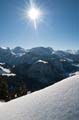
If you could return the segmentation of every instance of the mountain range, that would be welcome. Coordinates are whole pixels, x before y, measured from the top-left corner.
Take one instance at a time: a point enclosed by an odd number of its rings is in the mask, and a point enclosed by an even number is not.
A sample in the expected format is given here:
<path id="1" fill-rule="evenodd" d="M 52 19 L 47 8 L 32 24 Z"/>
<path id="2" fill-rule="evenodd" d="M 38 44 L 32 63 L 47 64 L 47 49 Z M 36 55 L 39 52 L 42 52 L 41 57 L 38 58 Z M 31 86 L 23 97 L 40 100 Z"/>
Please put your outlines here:
<path id="1" fill-rule="evenodd" d="M 45 87 L 53 84 L 67 77 L 72 76 L 75 72 L 79 71 L 79 50 L 76 51 L 72 50 L 63 51 L 61 50 L 55 50 L 49 47 L 45 48 L 46 47 L 38 47 L 30 49 L 26 49 L 19 47 L 17 47 L 13 49 L 8 48 L 4 48 L 0 47 L 0 99 L 6 99 L 6 101 L 12 99 L 16 97 L 23 96 L 21 95 L 27 94 L 28 91 L 33 92 L 41 89 Z M 4 90 L 5 87 L 5 91 Z M 3 90 L 4 92 L 2 92 Z"/>

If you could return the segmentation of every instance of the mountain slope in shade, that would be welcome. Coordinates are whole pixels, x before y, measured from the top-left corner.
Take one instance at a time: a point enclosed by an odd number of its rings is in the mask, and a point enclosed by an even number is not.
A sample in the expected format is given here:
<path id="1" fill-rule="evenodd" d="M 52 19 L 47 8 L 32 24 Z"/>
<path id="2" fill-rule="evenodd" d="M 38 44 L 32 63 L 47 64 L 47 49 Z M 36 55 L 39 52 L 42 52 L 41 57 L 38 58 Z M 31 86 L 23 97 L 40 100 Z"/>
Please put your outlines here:
<path id="1" fill-rule="evenodd" d="M 34 93 L 17 99 L 9 102 L 7 103 L 2 104 L 0 107 L 0 120 L 5 120 L 7 117 L 7 120 L 79 120 L 79 75 L 75 75 L 75 76 L 64 79 L 64 80 L 49 87 Z"/>
<path id="2" fill-rule="evenodd" d="M 15 47 L 15 48 L 11 50 L 17 57 L 24 55 L 26 52 L 27 51 L 23 48 L 19 47 Z"/>

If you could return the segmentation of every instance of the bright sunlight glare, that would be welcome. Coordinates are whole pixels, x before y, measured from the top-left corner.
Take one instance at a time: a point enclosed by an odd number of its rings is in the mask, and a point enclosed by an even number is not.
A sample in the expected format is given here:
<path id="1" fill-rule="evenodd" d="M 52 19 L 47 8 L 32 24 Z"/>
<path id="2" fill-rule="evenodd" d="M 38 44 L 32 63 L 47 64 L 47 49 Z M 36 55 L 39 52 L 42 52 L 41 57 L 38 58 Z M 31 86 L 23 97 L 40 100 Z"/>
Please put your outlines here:
<path id="1" fill-rule="evenodd" d="M 24 11 L 24 17 L 27 21 L 27 18 L 29 20 L 28 23 L 31 22 L 32 22 L 35 29 L 37 29 L 37 26 L 41 21 L 42 23 L 44 15 L 42 10 L 39 5 L 38 7 L 35 2 L 33 0 L 29 0 L 29 4 L 26 4 L 26 5 L 23 11 Z"/>
<path id="2" fill-rule="evenodd" d="M 35 8 L 31 8 L 28 12 L 28 16 L 33 20 L 35 21 L 35 20 L 39 19 L 40 15 L 40 11 L 39 10 Z"/>
<path id="3" fill-rule="evenodd" d="M 33 7 L 29 9 L 27 13 L 29 18 L 32 20 L 34 25 L 35 29 L 37 28 L 37 23 L 40 19 L 41 15 L 41 11 L 38 9 Z"/>

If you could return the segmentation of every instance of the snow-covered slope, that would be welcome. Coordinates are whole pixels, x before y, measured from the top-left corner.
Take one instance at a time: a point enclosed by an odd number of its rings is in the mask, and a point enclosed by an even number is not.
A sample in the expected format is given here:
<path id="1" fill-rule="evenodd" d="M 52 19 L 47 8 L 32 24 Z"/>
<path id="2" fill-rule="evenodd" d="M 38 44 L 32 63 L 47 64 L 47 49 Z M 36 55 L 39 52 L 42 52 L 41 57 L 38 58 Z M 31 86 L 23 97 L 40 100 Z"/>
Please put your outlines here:
<path id="1" fill-rule="evenodd" d="M 74 76 L 66 79 L 49 87 L 34 93 L 17 99 L 1 105 L 0 108 L 0 120 L 6 120 L 7 117 L 7 120 L 79 120 L 79 76 L 78 74 Z"/>
<path id="2" fill-rule="evenodd" d="M 0 75 L 5 76 L 15 76 L 15 74 L 13 73 L 11 73 L 10 69 L 8 69 L 4 67 L 3 68 L 4 63 L 0 63 Z"/>

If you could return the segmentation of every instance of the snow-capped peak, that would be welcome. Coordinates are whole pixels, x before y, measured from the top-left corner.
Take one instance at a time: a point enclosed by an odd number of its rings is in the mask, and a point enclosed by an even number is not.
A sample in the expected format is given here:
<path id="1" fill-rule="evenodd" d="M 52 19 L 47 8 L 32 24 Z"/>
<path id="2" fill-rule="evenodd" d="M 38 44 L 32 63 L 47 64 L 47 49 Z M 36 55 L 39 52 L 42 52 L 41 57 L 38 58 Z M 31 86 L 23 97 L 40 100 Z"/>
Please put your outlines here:
<path id="1" fill-rule="evenodd" d="M 14 47 L 16 48 L 12 49 L 12 53 L 16 55 L 17 56 L 21 56 L 25 54 L 26 52 L 27 51 L 23 48 L 19 47 Z"/>
<path id="2" fill-rule="evenodd" d="M 76 54 L 77 52 L 77 50 L 72 49 L 65 51 L 71 54 Z"/>

